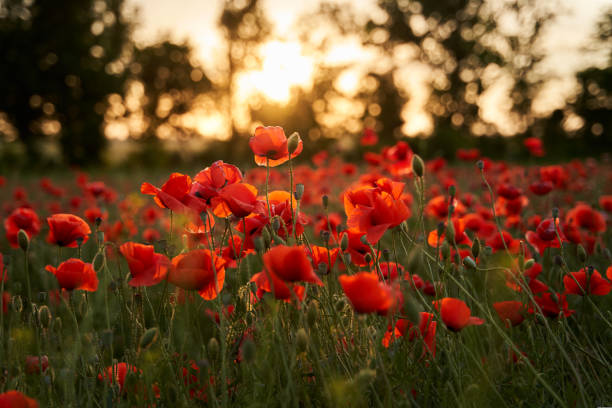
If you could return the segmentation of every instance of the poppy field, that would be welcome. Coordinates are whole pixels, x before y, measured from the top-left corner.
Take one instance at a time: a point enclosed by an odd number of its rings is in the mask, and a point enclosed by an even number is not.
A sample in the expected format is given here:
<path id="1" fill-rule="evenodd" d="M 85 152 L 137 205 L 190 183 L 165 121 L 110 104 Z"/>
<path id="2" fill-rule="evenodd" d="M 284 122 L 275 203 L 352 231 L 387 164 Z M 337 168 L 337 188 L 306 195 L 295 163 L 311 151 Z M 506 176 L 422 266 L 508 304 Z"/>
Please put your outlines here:
<path id="1" fill-rule="evenodd" d="M 233 164 L 228 156 L 190 172 L 126 174 L 75 172 L 57 177 L 0 177 L 2 232 L 0 240 L 0 407 L 350 406 L 550 406 L 585 407 L 612 405 L 612 232 L 612 165 L 603 158 L 549 164 L 541 140 L 530 138 L 524 142 L 524 163 L 492 161 L 475 149 L 458 149 L 454 163 L 441 158 L 421 159 L 405 141 L 381 148 L 373 131 L 366 131 L 361 140 L 364 158 L 358 163 L 346 162 L 323 150 L 308 160 L 301 155 L 304 145 L 297 132 L 287 137 L 281 127 L 258 127 L 248 142 L 254 162 Z"/>

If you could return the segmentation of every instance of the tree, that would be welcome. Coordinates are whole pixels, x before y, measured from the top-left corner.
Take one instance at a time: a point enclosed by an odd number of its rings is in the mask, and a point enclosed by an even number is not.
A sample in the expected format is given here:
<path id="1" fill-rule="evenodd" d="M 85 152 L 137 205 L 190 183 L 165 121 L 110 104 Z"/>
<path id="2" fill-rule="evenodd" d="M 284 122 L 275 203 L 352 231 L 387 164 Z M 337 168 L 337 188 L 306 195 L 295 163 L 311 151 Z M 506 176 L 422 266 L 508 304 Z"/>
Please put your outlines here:
<path id="1" fill-rule="evenodd" d="M 58 138 L 64 160 L 72 164 L 90 164 L 98 161 L 106 140 L 103 133 L 104 114 L 108 105 L 107 95 L 121 92 L 125 78 L 125 57 L 123 53 L 129 43 L 130 25 L 122 16 L 123 0 L 66 0 L 61 2 L 42 0 L 28 3 L 18 0 L 5 0 L 0 6 L 0 70 L 2 88 L 0 95 L 0 111 L 5 112 L 9 121 L 14 127 L 30 158 L 35 159 L 42 156 L 41 143 L 51 138 Z"/>

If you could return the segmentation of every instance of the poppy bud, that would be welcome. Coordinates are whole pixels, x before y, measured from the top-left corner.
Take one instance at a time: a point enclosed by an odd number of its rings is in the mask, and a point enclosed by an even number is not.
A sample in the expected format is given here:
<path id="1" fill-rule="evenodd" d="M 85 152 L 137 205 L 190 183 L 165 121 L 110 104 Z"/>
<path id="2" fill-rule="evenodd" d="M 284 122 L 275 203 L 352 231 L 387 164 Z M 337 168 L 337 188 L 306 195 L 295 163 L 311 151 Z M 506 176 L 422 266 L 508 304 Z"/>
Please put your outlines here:
<path id="1" fill-rule="evenodd" d="M 342 312 L 342 311 L 344 308 L 346 303 L 345 302 L 343 299 L 339 299 L 335 304 L 335 308 L 337 312 Z"/>
<path id="2" fill-rule="evenodd" d="M 327 195 L 323 195 L 322 198 L 322 205 L 324 209 L 327 209 L 328 207 L 329 197 Z"/>
<path id="3" fill-rule="evenodd" d="M 482 160 L 478 160 L 476 164 L 478 169 L 482 171 L 484 168 L 484 161 Z"/>
<path id="4" fill-rule="evenodd" d="M 271 225 L 274 232 L 278 232 L 278 231 L 280 228 L 280 218 L 275 216 L 272 220 Z"/>
<path id="5" fill-rule="evenodd" d="M 207 348 L 210 360 L 215 360 L 219 352 L 219 344 L 216 338 L 213 337 L 209 340 Z"/>
<path id="6" fill-rule="evenodd" d="M 241 350 L 241 355 L 243 360 L 248 364 L 252 363 L 255 359 L 256 355 L 256 348 L 255 344 L 251 339 L 247 338 L 242 345 Z"/>
<path id="7" fill-rule="evenodd" d="M 578 244 L 577 249 L 577 254 L 578 260 L 582 263 L 586 262 L 587 258 L 587 255 L 584 247 L 580 244 Z"/>
<path id="8" fill-rule="evenodd" d="M 471 252 L 474 257 L 474 258 L 478 258 L 480 251 L 480 242 L 478 238 L 476 237 L 473 242 L 471 249 Z"/>
<path id="9" fill-rule="evenodd" d="M 525 262 L 524 267 L 527 270 L 534 266 L 535 261 L 532 257 Z"/>
<path id="10" fill-rule="evenodd" d="M 296 336 L 296 348 L 299 353 L 306 351 L 309 342 L 309 338 L 304 328 L 301 328 L 297 331 Z"/>
<path id="11" fill-rule="evenodd" d="M 98 242 L 104 242 L 104 233 L 103 231 L 99 231 L 97 232 Z"/>
<path id="12" fill-rule="evenodd" d="M 270 246 L 269 245 L 272 239 L 271 236 L 269 229 L 265 228 L 264 228 L 260 237 L 261 239 L 262 237 L 263 241 L 264 247 Z"/>
<path id="13" fill-rule="evenodd" d="M 301 140 L 300 136 L 299 136 L 298 132 L 294 132 L 294 133 L 290 135 L 287 141 L 287 147 L 289 155 L 292 155 L 298 147 Z"/>
<path id="14" fill-rule="evenodd" d="M 317 267 L 317 272 L 319 275 L 323 275 L 326 274 L 327 270 L 327 264 L 324 262 L 320 262 Z"/>
<path id="15" fill-rule="evenodd" d="M 352 260 L 351 254 L 350 253 L 346 253 L 345 255 L 344 253 L 344 257 L 346 264 L 351 264 Z"/>
<path id="16" fill-rule="evenodd" d="M 552 210 L 552 215 L 553 219 L 558 219 L 559 215 L 559 211 L 558 207 L 553 207 Z"/>
<path id="17" fill-rule="evenodd" d="M 348 235 L 346 234 L 344 234 L 341 239 L 340 243 L 340 247 L 342 251 L 346 251 L 348 247 Z"/>
<path id="18" fill-rule="evenodd" d="M 206 225 L 207 225 L 208 216 L 208 212 L 207 211 L 203 211 L 200 213 L 200 217 L 201 219 L 203 224 Z"/>
<path id="19" fill-rule="evenodd" d="M 77 237 L 75 240 L 77 244 L 78 247 L 81 247 L 82 243 L 83 245 L 84 239 L 83 237 Z"/>
<path id="20" fill-rule="evenodd" d="M 286 241 L 279 236 L 280 235 L 275 234 L 274 233 L 272 237 L 275 244 L 276 243 L 278 245 L 285 245 L 286 247 Z"/>
<path id="21" fill-rule="evenodd" d="M 257 237 L 253 238 L 254 247 L 259 254 L 261 254 L 265 253 L 265 245 L 264 240 L 261 235 Z"/>
<path id="22" fill-rule="evenodd" d="M 157 327 L 153 327 L 146 330 L 144 334 L 141 336 L 139 344 L 140 349 L 144 349 L 145 350 L 149 348 L 151 346 L 157 341 L 159 333 L 159 331 Z"/>
<path id="23" fill-rule="evenodd" d="M 404 300 L 404 304 L 402 309 L 405 313 L 408 319 L 413 325 L 417 325 L 420 323 L 421 315 L 420 316 L 421 308 L 417 301 L 411 296 L 407 296 Z"/>
<path id="24" fill-rule="evenodd" d="M 344 225 L 340 224 L 339 223 L 336 227 L 336 232 L 339 234 L 346 229 Z"/>
<path id="25" fill-rule="evenodd" d="M 101 226 L 102 218 L 100 217 L 96 217 L 94 223 L 96 228 L 99 228 L 100 224 Z"/>
<path id="26" fill-rule="evenodd" d="M 314 302 L 309 305 L 307 312 L 306 319 L 306 320 L 310 328 L 314 327 L 319 317 L 319 311 L 317 306 L 315 302 Z"/>
<path id="27" fill-rule="evenodd" d="M 420 178 L 424 176 L 424 170 L 425 166 L 423 160 L 418 155 L 414 154 L 412 160 L 412 169 L 415 175 Z"/>
<path id="28" fill-rule="evenodd" d="M 454 227 L 453 222 L 449 222 L 446 228 L 446 240 L 453 244 L 455 243 L 455 231 Z"/>
<path id="29" fill-rule="evenodd" d="M 609 248 L 604 248 L 603 253 L 605 256 L 609 261 L 612 260 L 612 254 Z"/>
<path id="30" fill-rule="evenodd" d="M 366 235 L 362 235 L 360 238 L 360 242 L 365 245 L 368 246 L 369 246 L 369 241 L 368 243 L 367 237 Z"/>
<path id="31" fill-rule="evenodd" d="M 302 199 L 304 192 L 304 185 L 300 183 L 298 183 L 295 188 L 294 196 L 297 201 L 298 199 L 298 201 Z"/>
<path id="32" fill-rule="evenodd" d="M 40 323 L 41 327 L 45 329 L 49 328 L 50 325 L 52 321 L 52 317 L 51 313 L 49 309 L 46 305 L 42 305 L 38 310 L 38 320 Z"/>
<path id="33" fill-rule="evenodd" d="M 19 246 L 23 251 L 27 251 L 29 247 L 29 238 L 26 232 L 22 229 L 21 228 L 18 232 L 18 242 Z"/>
<path id="34" fill-rule="evenodd" d="M 328 245 L 330 237 L 330 232 L 326 230 L 321 231 L 321 234 L 320 234 L 323 241 L 326 245 Z"/>
<path id="35" fill-rule="evenodd" d="M 367 253 L 364 257 L 365 262 L 368 264 L 370 264 L 372 261 L 372 257 L 370 253 Z"/>
<path id="36" fill-rule="evenodd" d="M 444 222 L 439 222 L 437 225 L 436 230 L 438 237 L 441 237 L 444 232 L 445 226 Z"/>
<path id="37" fill-rule="evenodd" d="M 451 197 L 451 201 L 455 196 L 456 192 L 456 189 L 455 185 L 450 185 L 448 189 L 449 196 Z"/>
<path id="38" fill-rule="evenodd" d="M 463 265 L 467 268 L 471 270 L 473 270 L 477 268 L 477 265 L 475 261 L 469 256 L 467 256 L 467 257 L 463 259 Z"/>
<path id="39" fill-rule="evenodd" d="M 450 248 L 447 241 L 445 240 L 441 246 L 440 251 L 441 249 L 441 254 L 444 260 L 447 260 L 450 256 Z"/>

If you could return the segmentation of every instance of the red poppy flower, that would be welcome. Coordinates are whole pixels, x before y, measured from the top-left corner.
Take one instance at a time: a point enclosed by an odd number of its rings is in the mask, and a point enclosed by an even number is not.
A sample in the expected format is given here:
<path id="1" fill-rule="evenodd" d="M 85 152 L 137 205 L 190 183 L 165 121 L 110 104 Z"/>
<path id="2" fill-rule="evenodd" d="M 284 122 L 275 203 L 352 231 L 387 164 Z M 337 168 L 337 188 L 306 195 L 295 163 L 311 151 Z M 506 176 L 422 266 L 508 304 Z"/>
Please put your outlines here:
<path id="1" fill-rule="evenodd" d="M 603 296 L 608 294 L 612 289 L 612 284 L 603 278 L 597 270 L 593 270 L 593 273 L 589 275 L 584 267 L 577 272 L 572 272 L 568 275 L 564 276 L 563 281 L 566 293 L 583 296 L 585 295 L 592 295 Z"/>
<path id="2" fill-rule="evenodd" d="M 378 136 L 376 132 L 372 129 L 370 128 L 365 128 L 362 136 L 360 140 L 360 144 L 363 146 L 369 146 L 376 145 L 378 142 Z"/>
<path id="3" fill-rule="evenodd" d="M 566 223 L 577 228 L 585 229 L 592 233 L 598 233 L 606 230 L 606 223 L 602 214 L 588 205 L 583 203 L 580 203 L 567 213 L 565 219 Z"/>
<path id="4" fill-rule="evenodd" d="M 484 323 L 484 320 L 480 318 L 471 316 L 471 310 L 462 300 L 454 298 L 447 298 L 432 302 L 438 311 L 439 310 L 441 317 L 446 326 L 452 331 L 457 332 L 468 326 L 475 325 L 480 325 Z"/>
<path id="5" fill-rule="evenodd" d="M 464 220 L 455 218 L 452 220 L 453 224 L 453 228 L 455 232 L 454 240 L 457 245 L 466 245 L 471 246 L 472 242 L 467 235 L 464 230 Z M 432 230 L 428 235 L 427 241 L 430 246 L 434 248 L 438 247 L 443 241 L 446 237 L 446 233 L 444 231 L 440 237 L 438 237 L 438 230 Z"/>
<path id="6" fill-rule="evenodd" d="M 97 218 L 99 218 L 102 220 L 106 219 L 108 217 L 108 213 L 106 212 L 102 212 L 101 208 L 96 207 L 92 207 L 85 210 L 84 214 L 88 221 L 93 224 L 95 223 Z"/>
<path id="7" fill-rule="evenodd" d="M 63 262 L 56 268 L 51 265 L 47 265 L 45 269 L 54 274 L 57 279 L 59 285 L 62 289 L 69 290 L 78 289 L 93 292 L 97 290 L 98 286 L 98 278 L 92 264 L 88 263 L 85 263 L 79 259 L 72 258 Z"/>
<path id="8" fill-rule="evenodd" d="M 490 246 L 494 251 L 500 251 L 505 250 L 506 246 L 510 253 L 517 253 L 520 247 L 520 242 L 518 239 L 514 239 L 510 233 L 506 231 L 502 231 L 501 237 L 497 231 L 486 241 L 486 245 Z M 503 235 L 503 240 L 501 239 Z"/>
<path id="9" fill-rule="evenodd" d="M 234 183 L 223 188 L 219 193 L 219 197 L 234 216 L 238 218 L 244 218 L 253 212 L 257 203 L 257 189 L 252 185 L 245 183 Z M 215 208 L 219 207 L 218 203 Z"/>
<path id="10" fill-rule="evenodd" d="M 89 226 L 84 220 L 77 216 L 72 214 L 54 214 L 47 218 L 50 230 L 47 239 L 50 243 L 73 248 L 78 246 L 78 239 L 82 240 L 81 244 L 87 242 L 91 233 L 91 230 Z"/>
<path id="11" fill-rule="evenodd" d="M 324 247 L 312 245 L 309 250 L 305 248 L 304 249 L 307 255 L 311 257 L 313 265 L 320 271 L 319 267 L 323 264 L 325 265 L 325 274 L 329 273 L 335 264 L 339 253 L 339 248 L 328 249 Z"/>
<path id="12" fill-rule="evenodd" d="M 225 259 L 227 263 L 227 267 L 232 267 L 232 268 L 237 266 L 236 260 L 244 257 L 248 254 L 254 251 L 250 249 L 246 249 L 244 245 L 240 236 L 235 235 L 232 237 L 228 238 L 228 242 L 226 247 L 223 250 L 221 256 Z"/>
<path id="13" fill-rule="evenodd" d="M 540 196 L 546 195 L 552 191 L 554 187 L 552 183 L 548 181 L 537 181 L 529 185 L 529 190 L 533 193 Z"/>
<path id="14" fill-rule="evenodd" d="M 424 211 L 426 215 L 434 217 L 440 220 L 445 220 L 448 215 L 449 203 L 448 198 L 442 195 L 438 195 L 430 200 L 426 205 Z M 456 216 L 461 216 L 465 214 L 465 208 L 461 202 L 455 199 L 454 198 L 453 203 L 455 209 L 453 214 Z"/>
<path id="15" fill-rule="evenodd" d="M 385 316 L 394 305 L 395 301 L 391 287 L 379 281 L 379 279 L 376 273 L 360 272 L 354 275 L 340 275 L 338 278 L 343 290 L 357 313 L 377 313 Z"/>
<path id="16" fill-rule="evenodd" d="M 153 245 L 145 245 L 132 242 L 128 242 L 120 245 L 120 251 L 126 259 L 132 277 L 128 284 L 133 287 L 148 286 L 154 285 L 165 279 L 170 265 L 170 261 L 165 255 L 156 253 L 155 254 Z"/>
<path id="17" fill-rule="evenodd" d="M 464 161 L 473 162 L 477 160 L 480 156 L 480 152 L 479 150 L 475 148 L 470 148 L 472 149 L 458 149 L 456 153 L 456 157 L 461 160 Z"/>
<path id="18" fill-rule="evenodd" d="M 191 194 L 205 201 L 207 205 L 212 206 L 214 214 L 222 218 L 229 215 L 230 211 L 222 206 L 222 201 L 214 203 L 211 201 L 217 197 L 222 189 L 233 184 L 241 182 L 243 178 L 242 174 L 237 167 L 219 160 L 213 163 L 208 167 L 198 173 L 194 178 L 191 190 Z"/>
<path id="19" fill-rule="evenodd" d="M 348 248 L 347 250 L 351 257 L 351 261 L 354 265 L 359 266 L 363 266 L 367 265 L 365 258 L 367 254 L 371 254 L 370 248 L 361 241 L 361 237 L 366 234 L 358 232 L 352 230 L 349 230 L 342 232 L 340 239 L 341 241 L 343 235 L 347 234 L 348 238 Z"/>
<path id="20" fill-rule="evenodd" d="M 567 240 L 559 227 L 559 222 L 557 219 L 556 228 L 553 218 L 543 220 L 538 225 L 535 232 L 529 230 L 525 235 L 527 242 L 537 249 L 538 253 L 543 254 L 546 248 L 559 248 L 560 246 L 557 235 L 558 233 L 562 242 Z"/>
<path id="21" fill-rule="evenodd" d="M 44 355 L 42 356 L 26 356 L 26 373 L 30 374 L 41 373 L 41 365 L 43 372 L 47 370 L 49 363 L 48 356 Z"/>
<path id="22" fill-rule="evenodd" d="M 276 275 L 264 271 L 254 274 L 250 280 L 250 281 L 255 283 L 257 287 L 257 298 L 261 298 L 265 292 L 272 293 L 276 299 L 282 300 L 289 302 L 293 299 L 297 299 L 299 302 L 303 300 L 305 292 L 305 288 L 302 286 L 283 281 Z"/>
<path id="23" fill-rule="evenodd" d="M 423 350 L 422 355 L 428 352 L 435 356 L 436 349 L 435 336 L 437 324 L 434 320 L 434 315 L 426 312 L 420 312 L 420 318 L 418 328 L 414 326 L 410 320 L 406 319 L 398 319 L 393 330 L 392 331 L 390 326 L 383 338 L 382 343 L 384 347 L 388 348 L 393 342 L 394 338 L 405 337 L 407 336 L 409 341 L 412 341 L 416 338 L 422 339 L 423 343 Z"/>
<path id="24" fill-rule="evenodd" d="M 288 246 L 280 245 L 272 248 L 263 256 L 264 267 L 267 272 L 287 282 L 307 282 L 319 285 L 323 285 L 321 280 L 314 272 L 310 261 L 306 255 L 303 248 L 298 246 Z"/>
<path id="25" fill-rule="evenodd" d="M 190 195 L 192 182 L 189 176 L 178 173 L 172 173 L 169 178 L 160 189 L 146 182 L 141 184 L 141 194 L 154 195 L 154 200 L 160 208 L 166 208 L 176 212 L 183 213 L 193 211 L 198 214 L 206 209 L 206 204 L 194 196 Z"/>
<path id="26" fill-rule="evenodd" d="M 34 399 L 30 398 L 18 391 L 12 390 L 0 394 L 0 407 L 5 408 L 38 408 L 39 406 L 38 402 Z"/>
<path id="27" fill-rule="evenodd" d="M 225 277 L 225 261 L 220 257 L 213 254 L 208 250 L 201 249 L 198 249 L 179 255 L 172 259 L 173 268 L 170 269 L 167 276 L 169 282 L 183 289 L 198 291 L 201 297 L 207 300 L 215 299 L 217 295 L 223 288 Z"/>
<path id="28" fill-rule="evenodd" d="M 344 195 L 344 205 L 347 216 L 347 224 L 352 230 L 366 234 L 368 241 L 372 244 L 378 242 L 387 229 L 398 226 L 410 216 L 410 211 L 406 205 L 401 199 L 397 199 L 387 192 L 382 191 L 378 188 L 361 187 L 354 190 L 347 191 Z"/>
<path id="29" fill-rule="evenodd" d="M 6 282 L 8 279 L 8 270 L 5 268 L 4 259 L 3 255 L 0 252 L 0 283 L 1 285 L 2 281 Z"/>
<path id="30" fill-rule="evenodd" d="M 6 232 L 6 237 L 12 248 L 19 248 L 18 239 L 18 233 L 20 229 L 23 229 L 30 238 L 39 233 L 41 225 L 38 216 L 32 209 L 26 208 L 18 208 L 13 211 L 9 217 L 4 220 L 4 225 Z"/>
<path id="31" fill-rule="evenodd" d="M 272 217 L 279 216 L 282 221 L 281 226 L 277 233 L 280 237 L 285 239 L 289 236 L 293 235 L 293 218 L 291 210 L 291 204 L 294 210 L 297 208 L 297 201 L 286 191 L 279 190 L 270 192 L 268 196 L 268 200 L 270 204 L 270 212 Z M 304 227 L 309 221 L 307 217 L 300 211 L 295 220 L 296 235 L 301 235 L 304 231 Z M 265 224 L 269 222 L 268 217 L 267 204 L 264 197 L 259 197 L 260 204 L 255 207 L 254 212 L 259 214 L 265 217 Z"/>
<path id="32" fill-rule="evenodd" d="M 158 241 L 161 237 L 161 235 L 158 230 L 151 228 L 146 228 L 142 233 L 142 237 L 144 241 L 151 243 Z"/>
<path id="33" fill-rule="evenodd" d="M 550 292 L 545 292 L 540 295 L 533 297 L 545 317 L 552 318 L 556 318 L 560 316 L 564 317 L 568 317 L 575 313 L 575 310 L 568 309 L 568 305 L 565 294 L 554 294 Z M 536 313 L 536 309 L 533 305 L 529 307 L 529 313 Z"/>
<path id="34" fill-rule="evenodd" d="M 98 374 L 98 381 L 106 381 L 112 384 L 116 383 L 119 385 L 119 389 L 120 393 L 123 392 L 125 383 L 126 376 L 130 373 L 135 374 L 141 372 L 134 366 L 128 364 L 124 362 L 120 362 L 106 368 L 102 374 Z"/>
<path id="35" fill-rule="evenodd" d="M 604 195 L 606 196 L 601 196 L 599 199 L 599 203 L 602 209 L 608 213 L 612 214 L 612 195 Z"/>
<path id="36" fill-rule="evenodd" d="M 544 152 L 542 140 L 534 137 L 529 137 L 524 140 L 524 145 L 532 156 L 539 157 L 544 156 Z"/>
<path id="37" fill-rule="evenodd" d="M 255 133 L 249 140 L 249 145 L 254 154 L 256 164 L 260 166 L 266 166 L 268 163 L 270 167 L 275 167 L 284 163 L 289 160 L 288 141 L 283 129 L 280 127 L 264 127 L 260 126 L 256 128 Z M 300 138 L 296 150 L 291 154 L 291 158 L 298 156 L 301 152 L 303 148 L 303 144 Z"/>
<path id="38" fill-rule="evenodd" d="M 524 315 L 527 309 L 521 302 L 517 301 L 503 301 L 494 303 L 493 306 L 497 313 L 500 319 L 508 326 L 508 320 L 512 326 L 516 326 L 523 322 L 525 317 Z"/>

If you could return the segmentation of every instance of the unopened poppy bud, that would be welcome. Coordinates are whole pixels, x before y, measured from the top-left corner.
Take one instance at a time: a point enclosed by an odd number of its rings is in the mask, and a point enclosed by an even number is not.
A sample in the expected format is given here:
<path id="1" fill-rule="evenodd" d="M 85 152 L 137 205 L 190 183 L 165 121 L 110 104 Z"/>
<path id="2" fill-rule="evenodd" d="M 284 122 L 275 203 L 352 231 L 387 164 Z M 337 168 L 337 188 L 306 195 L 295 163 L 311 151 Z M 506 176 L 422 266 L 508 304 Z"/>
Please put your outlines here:
<path id="1" fill-rule="evenodd" d="M 219 352 L 219 344 L 216 338 L 212 337 L 209 341 L 207 347 L 208 352 L 210 360 L 215 360 Z"/>
<path id="2" fill-rule="evenodd" d="M 38 310 L 38 321 L 39 321 L 42 328 L 47 329 L 48 329 L 51 324 L 52 320 L 52 316 L 50 311 L 48 307 L 46 305 L 42 305 Z"/>
<path id="3" fill-rule="evenodd" d="M 98 231 L 97 234 L 97 238 L 100 243 L 104 242 L 104 240 L 105 236 L 103 231 Z"/>
<path id="4" fill-rule="evenodd" d="M 258 236 L 254 238 L 253 239 L 254 247 L 259 254 L 263 254 L 265 252 L 265 248 L 264 239 L 261 237 L 263 236 Z"/>
<path id="5" fill-rule="evenodd" d="M 327 195 L 323 195 L 322 198 L 322 205 L 324 209 L 326 209 L 328 208 L 329 198 Z"/>
<path id="6" fill-rule="evenodd" d="M 339 234 L 346 229 L 344 225 L 343 224 L 339 224 L 336 226 L 336 230 L 337 234 Z"/>
<path id="7" fill-rule="evenodd" d="M 75 240 L 77 244 L 78 247 L 81 247 L 83 243 L 84 239 L 83 237 L 77 237 Z"/>
<path id="8" fill-rule="evenodd" d="M 344 257 L 346 264 L 351 264 L 352 260 L 351 254 L 350 253 L 346 253 L 345 252 Z"/>
<path id="9" fill-rule="evenodd" d="M 527 260 L 524 265 L 524 269 L 527 270 L 531 268 L 535 264 L 535 260 L 532 258 L 531 258 Z"/>
<path id="10" fill-rule="evenodd" d="M 20 314 L 23 309 L 23 302 L 20 296 L 18 295 L 14 296 L 13 296 L 12 300 L 11 305 L 12 310 Z"/>
<path id="11" fill-rule="evenodd" d="M 467 268 L 473 270 L 477 268 L 477 265 L 475 261 L 469 256 L 467 256 L 467 257 L 463 259 L 463 265 Z"/>
<path id="12" fill-rule="evenodd" d="M 75 308 L 75 311 L 78 317 L 83 318 L 84 318 L 87 312 L 87 302 L 86 298 L 84 294 L 82 294 L 79 298 Z"/>
<path id="13" fill-rule="evenodd" d="M 19 246 L 23 251 L 27 251 L 29 247 L 29 238 L 26 232 L 22 229 L 21 228 L 18 232 L 18 242 Z"/>
<path id="14" fill-rule="evenodd" d="M 346 251 L 348 247 L 349 242 L 348 241 L 348 235 L 346 234 L 344 234 L 341 239 L 340 243 L 340 247 L 342 251 Z"/>
<path id="15" fill-rule="evenodd" d="M 272 220 L 271 225 L 274 232 L 278 232 L 278 231 L 280 228 L 280 219 L 277 217 L 273 217 Z"/>
<path id="16" fill-rule="evenodd" d="M 329 231 L 325 230 L 321 231 L 321 234 L 320 234 L 323 241 L 326 245 L 329 243 L 330 235 L 331 235 Z"/>
<path id="17" fill-rule="evenodd" d="M 476 164 L 478 169 L 482 171 L 484 168 L 484 161 L 482 160 L 478 160 Z"/>
<path id="18" fill-rule="evenodd" d="M 294 133 L 290 135 L 287 141 L 287 147 L 289 155 L 293 154 L 298 147 L 301 140 L 300 136 L 299 136 L 298 132 L 294 132 Z"/>
<path id="19" fill-rule="evenodd" d="M 580 244 L 578 244 L 577 249 L 577 254 L 578 260 L 582 263 L 586 262 L 587 258 L 587 254 L 584 247 Z"/>
<path id="20" fill-rule="evenodd" d="M 311 328 L 315 326 L 318 318 L 320 317 L 318 308 L 315 302 L 314 302 L 309 305 L 307 312 L 306 319 L 309 327 Z"/>
<path id="21" fill-rule="evenodd" d="M 552 210 L 552 215 L 553 219 L 557 219 L 559 216 L 559 211 L 558 207 L 553 207 Z"/>
<path id="22" fill-rule="evenodd" d="M 304 185 L 300 183 L 298 183 L 295 188 L 294 196 L 296 200 L 300 201 L 302 199 L 304 192 Z"/>
<path id="23" fill-rule="evenodd" d="M 255 344 L 251 339 L 247 338 L 242 345 L 241 350 L 241 355 L 243 360 L 248 364 L 252 363 L 255 360 L 256 356 L 256 348 Z"/>
<path id="24" fill-rule="evenodd" d="M 417 326 L 420 322 L 421 317 L 420 312 L 421 312 L 421 308 L 417 301 L 411 296 L 407 296 L 404 300 L 404 304 L 402 308 L 408 319 L 413 325 Z"/>
<path id="25" fill-rule="evenodd" d="M 271 231 L 267 228 L 264 228 L 262 231 L 261 237 L 263 238 L 263 242 L 266 247 L 269 246 L 270 243 L 272 239 L 270 232 Z"/>
<path id="26" fill-rule="evenodd" d="M 372 257 L 370 253 L 367 253 L 364 257 L 365 262 L 368 264 L 370 264 L 372 261 Z"/>
<path id="27" fill-rule="evenodd" d="M 474 257 L 474 258 L 478 258 L 478 257 L 480 253 L 480 242 L 478 238 L 476 237 L 473 242 L 471 249 L 471 252 Z"/>
<path id="28" fill-rule="evenodd" d="M 456 193 L 456 189 L 455 185 L 450 185 L 448 189 L 449 196 L 450 196 L 452 200 L 454 198 Z"/>
<path id="29" fill-rule="evenodd" d="M 139 346 L 141 350 L 145 350 L 147 349 L 154 344 L 157 340 L 159 335 L 159 331 L 157 327 L 153 327 L 146 330 L 141 337 L 139 342 Z"/>
<path id="30" fill-rule="evenodd" d="M 441 246 L 440 250 L 441 252 L 441 254 L 444 260 L 447 260 L 450 256 L 450 248 L 447 241 L 445 240 Z"/>
<path id="31" fill-rule="evenodd" d="M 454 224 L 451 222 L 449 222 L 446 228 L 446 238 L 450 243 L 454 244 L 455 242 L 455 231 Z"/>
<path id="32" fill-rule="evenodd" d="M 364 245 L 369 246 L 369 241 L 368 243 L 367 237 L 366 235 L 362 235 L 360 238 L 360 242 Z"/>
<path id="33" fill-rule="evenodd" d="M 418 155 L 414 154 L 412 160 L 412 170 L 414 174 L 418 177 L 423 177 L 424 173 L 425 166 L 423 160 Z"/>
<path id="34" fill-rule="evenodd" d="M 445 228 L 445 226 L 444 222 L 439 222 L 437 225 L 436 230 L 438 237 L 441 237 L 444 232 Z"/>
<path id="35" fill-rule="evenodd" d="M 320 262 L 317 267 L 317 272 L 319 275 L 323 275 L 327 273 L 327 264 L 324 262 Z"/>
<path id="36" fill-rule="evenodd" d="M 99 228 L 102 222 L 102 218 L 100 217 L 96 217 L 94 223 L 96 228 Z"/>
<path id="37" fill-rule="evenodd" d="M 344 308 L 346 303 L 345 303 L 344 299 L 339 299 L 335 304 L 335 308 L 337 312 L 341 312 Z"/>
<path id="38" fill-rule="evenodd" d="M 304 328 L 301 328 L 297 331 L 296 336 L 296 348 L 299 353 L 306 351 L 309 341 L 309 337 Z"/>
<path id="39" fill-rule="evenodd" d="M 206 211 L 202 211 L 200 214 L 200 219 L 201 219 L 203 224 L 206 225 L 207 225 L 208 217 L 208 212 Z"/>
<path id="40" fill-rule="evenodd" d="M 389 249 L 385 248 L 384 250 L 383 248 L 382 254 L 385 261 L 386 262 L 390 262 L 391 251 Z"/>

